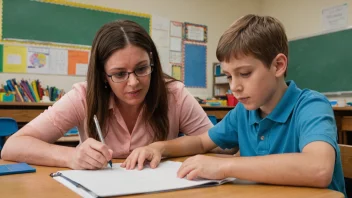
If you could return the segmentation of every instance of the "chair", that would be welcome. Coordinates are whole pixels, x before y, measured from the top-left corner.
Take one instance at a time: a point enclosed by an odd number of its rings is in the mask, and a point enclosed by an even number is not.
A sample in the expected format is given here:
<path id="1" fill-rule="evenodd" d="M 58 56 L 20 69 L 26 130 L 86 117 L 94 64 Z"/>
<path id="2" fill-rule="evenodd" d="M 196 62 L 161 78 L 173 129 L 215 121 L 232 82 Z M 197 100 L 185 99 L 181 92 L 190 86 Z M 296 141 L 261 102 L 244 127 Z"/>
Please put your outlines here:
<path id="1" fill-rule="evenodd" d="M 348 140 L 347 133 L 352 131 L 352 116 L 343 116 L 341 122 L 342 141 L 342 143 L 347 145 L 348 144 Z"/>
<path id="2" fill-rule="evenodd" d="M 9 136 L 13 134 L 17 131 L 18 131 L 18 127 L 17 123 L 14 119 L 5 117 L 1 117 L 0 120 L 0 149 L 1 151 L 3 147 L 5 142 L 5 137 Z"/>
<path id="3" fill-rule="evenodd" d="M 345 179 L 346 192 L 348 197 L 352 197 L 352 147 L 351 145 L 347 145 L 339 144 L 341 159 L 342 166 Z"/>
<path id="4" fill-rule="evenodd" d="M 217 120 L 216 116 L 212 115 L 208 115 L 208 117 L 213 124 L 214 125 L 216 125 L 217 124 Z"/>

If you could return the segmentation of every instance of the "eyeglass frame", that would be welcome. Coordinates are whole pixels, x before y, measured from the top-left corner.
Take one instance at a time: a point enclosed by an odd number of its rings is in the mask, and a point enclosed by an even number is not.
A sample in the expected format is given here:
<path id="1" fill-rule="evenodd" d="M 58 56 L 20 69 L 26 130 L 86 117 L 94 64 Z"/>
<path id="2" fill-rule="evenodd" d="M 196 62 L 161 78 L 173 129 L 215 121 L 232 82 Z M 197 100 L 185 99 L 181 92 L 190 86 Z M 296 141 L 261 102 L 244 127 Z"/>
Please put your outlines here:
<path id="1" fill-rule="evenodd" d="M 111 80 L 113 83 L 121 83 L 127 81 L 129 78 L 130 74 L 135 73 L 133 74 L 137 77 L 143 77 L 148 75 L 152 73 L 153 71 L 154 64 L 153 63 L 149 64 L 151 65 L 145 66 L 142 67 L 147 67 L 149 66 L 151 69 L 150 73 L 147 74 L 142 76 L 137 75 L 135 71 L 137 70 L 135 68 L 134 71 L 130 72 L 126 72 L 127 74 L 127 78 L 125 80 L 118 82 L 113 81 L 112 77 L 116 74 L 114 74 L 108 75 L 110 74 L 105 73 Z"/>

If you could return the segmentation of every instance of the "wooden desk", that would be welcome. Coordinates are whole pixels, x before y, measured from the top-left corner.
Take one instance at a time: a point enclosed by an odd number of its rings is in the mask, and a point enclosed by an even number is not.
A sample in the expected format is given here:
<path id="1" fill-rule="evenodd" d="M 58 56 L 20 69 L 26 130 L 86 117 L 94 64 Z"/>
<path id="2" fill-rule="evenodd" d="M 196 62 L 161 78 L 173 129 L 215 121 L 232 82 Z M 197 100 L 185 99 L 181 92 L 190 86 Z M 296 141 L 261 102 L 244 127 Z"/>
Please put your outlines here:
<path id="1" fill-rule="evenodd" d="M 19 128 L 20 128 L 29 122 L 36 117 L 54 103 L 50 103 L 18 102 L 0 102 L 0 117 L 10 117 L 16 120 L 18 124 Z M 61 138 L 56 142 L 79 142 L 79 137 L 77 136 L 66 136 Z"/>
<path id="2" fill-rule="evenodd" d="M 36 117 L 46 109 L 54 103 L 49 103 L 19 102 L 0 102 L 0 117 L 10 117 L 16 120 L 20 128 L 30 121 Z"/>
<path id="3" fill-rule="evenodd" d="M 55 142 L 79 142 L 80 140 L 78 135 L 74 135 L 70 136 L 66 136 L 62 137 Z"/>
<path id="4" fill-rule="evenodd" d="M 160 198 L 171 197 L 178 197 L 191 198 L 200 197 L 205 198 L 228 197 L 236 198 L 237 197 L 244 198 L 248 197 L 253 198 L 261 198 L 265 197 L 276 198 L 310 197 L 319 198 L 344 198 L 343 194 L 339 192 L 326 189 L 311 188 L 293 187 L 268 185 L 246 184 L 223 184 L 225 185 L 203 188 L 197 188 L 165 192 L 147 194 L 133 195 L 133 197 L 147 198 L 152 197 Z M 59 170 L 64 170 L 64 168 L 37 166 L 33 166 L 37 169 L 37 173 L 31 173 L 12 175 L 0 176 L 0 187 L 1 197 L 33 197 L 44 198 L 49 197 L 53 198 L 58 197 L 79 197 L 77 194 L 53 179 L 48 175 Z M 187 158 L 175 158 L 174 161 L 183 161 Z M 0 160 L 0 164 L 12 163 Z M 114 163 L 122 162 L 122 160 L 116 160 L 115 158 Z M 130 196 L 122 196 L 125 197 L 132 197 Z"/>
<path id="5" fill-rule="evenodd" d="M 215 106 L 201 105 L 204 111 L 209 115 L 213 115 L 217 117 L 217 119 L 223 119 L 228 112 L 234 108 L 234 106 Z"/>

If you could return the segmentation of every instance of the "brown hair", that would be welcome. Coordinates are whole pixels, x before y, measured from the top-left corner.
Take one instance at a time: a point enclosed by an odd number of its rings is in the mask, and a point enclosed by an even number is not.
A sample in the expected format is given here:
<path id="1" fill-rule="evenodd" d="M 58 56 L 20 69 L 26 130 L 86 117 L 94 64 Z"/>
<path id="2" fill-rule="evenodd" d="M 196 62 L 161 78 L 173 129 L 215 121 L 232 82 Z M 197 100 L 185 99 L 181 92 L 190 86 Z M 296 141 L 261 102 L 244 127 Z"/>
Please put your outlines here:
<path id="1" fill-rule="evenodd" d="M 172 79 L 166 83 L 169 83 L 175 80 L 163 73 L 156 47 L 146 30 L 138 24 L 132 21 L 126 20 L 120 20 L 108 23 L 101 27 L 97 33 L 93 41 L 87 76 L 87 93 L 86 97 L 87 105 L 87 125 L 89 137 L 98 138 L 93 118 L 95 113 L 103 131 L 103 135 L 106 136 L 106 124 L 109 113 L 108 111 L 110 95 L 112 91 L 110 87 L 105 88 L 105 80 L 104 65 L 108 58 L 117 50 L 123 49 L 128 45 L 133 45 L 141 48 L 151 55 L 150 60 L 153 65 L 153 71 L 151 74 L 151 80 L 149 89 L 144 101 L 143 114 L 146 125 L 148 122 L 154 132 L 154 140 L 164 140 L 167 138 L 169 129 L 168 110 L 168 100 L 165 79 Z"/>
<path id="2" fill-rule="evenodd" d="M 242 55 L 251 55 L 260 60 L 269 68 L 274 58 L 280 53 L 281 53 L 288 57 L 288 40 L 282 23 L 278 20 L 269 16 L 259 16 L 251 14 L 242 17 L 236 21 L 224 32 L 219 41 L 216 52 L 217 59 L 221 62 L 229 62 L 233 56 L 237 58 Z"/>

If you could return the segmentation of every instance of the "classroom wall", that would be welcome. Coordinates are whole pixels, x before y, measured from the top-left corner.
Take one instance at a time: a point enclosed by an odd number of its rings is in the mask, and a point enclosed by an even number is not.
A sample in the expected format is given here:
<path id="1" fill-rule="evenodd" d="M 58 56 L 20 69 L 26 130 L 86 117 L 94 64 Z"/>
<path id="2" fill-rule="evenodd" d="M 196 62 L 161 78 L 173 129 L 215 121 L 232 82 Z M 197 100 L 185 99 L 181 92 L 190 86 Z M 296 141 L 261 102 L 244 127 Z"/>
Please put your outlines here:
<path id="1" fill-rule="evenodd" d="M 260 10 L 259 14 L 264 15 L 269 15 L 278 18 L 282 22 L 285 27 L 287 35 L 289 40 L 294 38 L 303 37 L 319 33 L 323 31 L 321 15 L 323 9 L 346 3 L 348 4 L 348 26 L 352 26 L 352 0 L 294 0 L 296 1 L 288 0 L 261 0 L 259 3 Z M 342 95 L 340 96 L 328 96 L 329 99 L 338 100 L 339 104 L 343 104 L 345 102 L 352 102 L 352 95 Z"/>
<path id="2" fill-rule="evenodd" d="M 76 2 L 100 6 L 146 13 L 160 16 L 177 21 L 203 24 L 208 26 L 207 60 L 207 88 L 188 88 L 191 94 L 203 98 L 212 96 L 213 79 L 212 72 L 212 63 L 217 61 L 215 54 L 218 40 L 226 28 L 236 19 L 243 15 L 250 13 L 259 13 L 260 4 L 258 0 L 220 0 L 216 1 L 212 0 L 135 0 L 80 0 L 69 0 Z M 44 85 L 54 85 L 67 91 L 71 89 L 72 84 L 85 80 L 85 77 L 61 76 L 38 75 L 24 74 L 1 74 L 0 75 L 0 83 L 10 78 L 40 79 Z"/>

